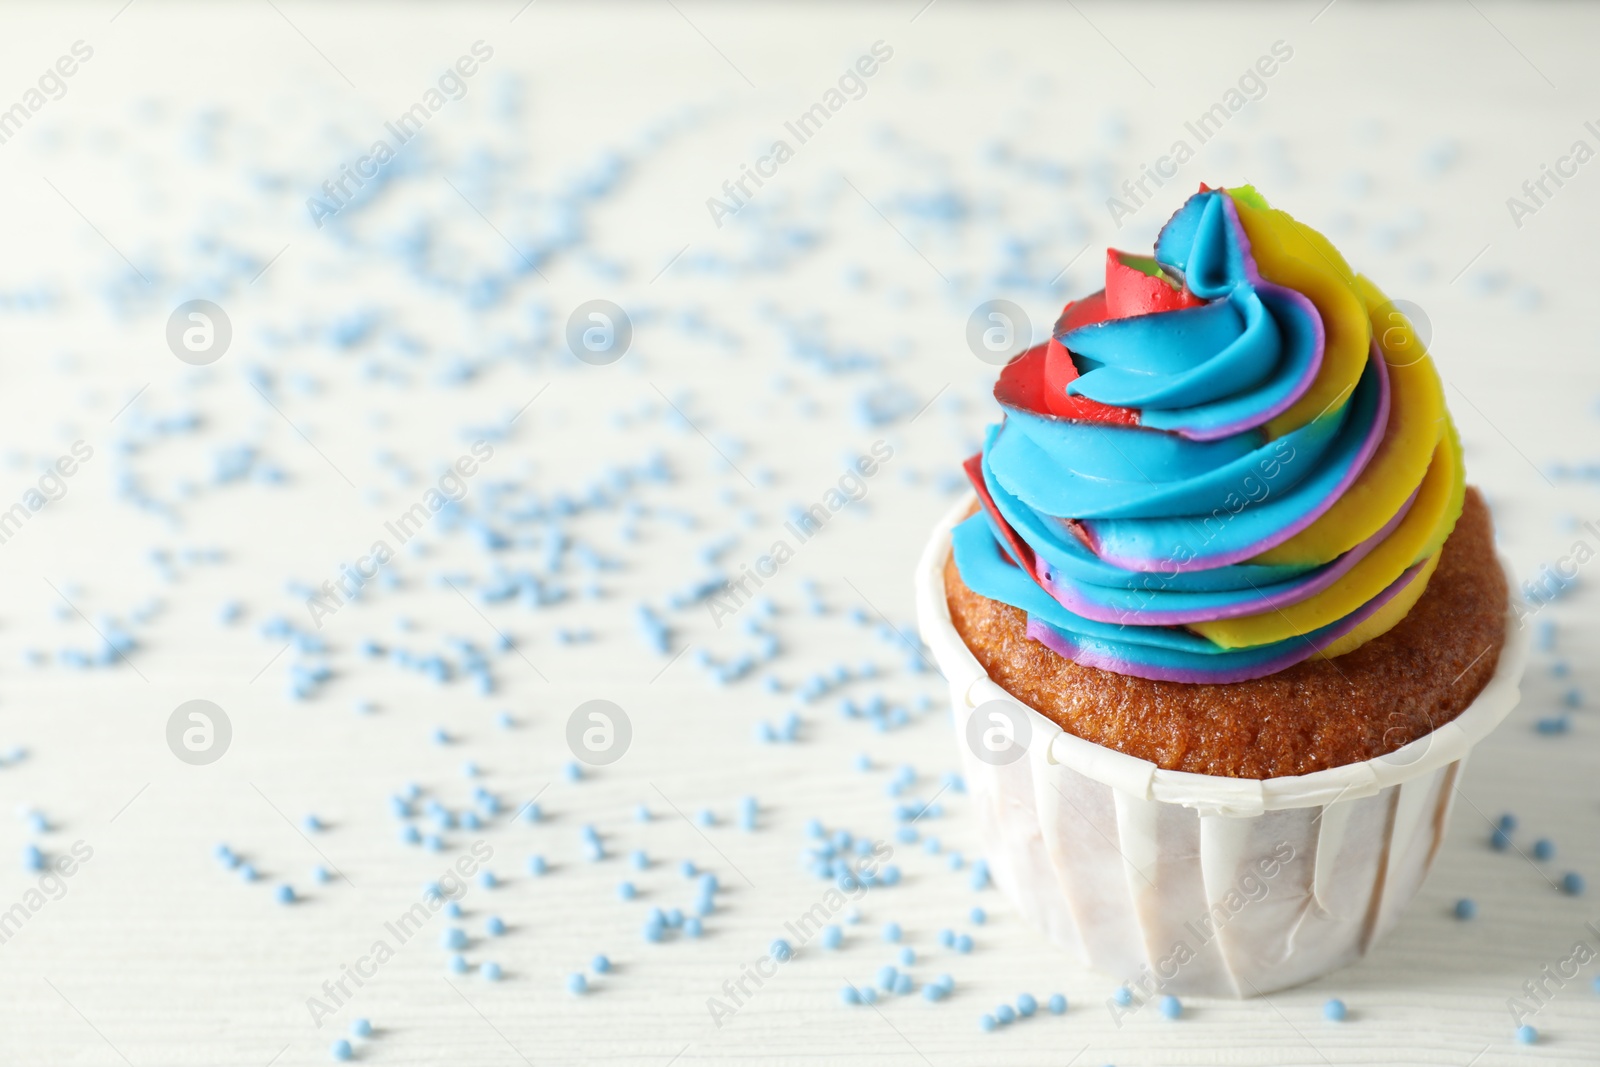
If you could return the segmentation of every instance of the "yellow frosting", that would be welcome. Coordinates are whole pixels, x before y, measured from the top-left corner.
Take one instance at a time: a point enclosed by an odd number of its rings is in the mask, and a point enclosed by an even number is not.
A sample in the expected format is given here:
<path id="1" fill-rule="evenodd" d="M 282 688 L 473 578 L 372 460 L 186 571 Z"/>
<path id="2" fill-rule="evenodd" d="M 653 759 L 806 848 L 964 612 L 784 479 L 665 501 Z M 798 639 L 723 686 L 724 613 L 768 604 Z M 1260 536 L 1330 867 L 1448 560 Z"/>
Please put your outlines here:
<path id="1" fill-rule="evenodd" d="M 1354 650 L 1398 625 L 1422 596 L 1440 560 L 1442 553 L 1435 552 L 1405 586 L 1386 603 L 1347 634 L 1328 645 L 1317 653 L 1319 658 L 1332 659 Z"/>

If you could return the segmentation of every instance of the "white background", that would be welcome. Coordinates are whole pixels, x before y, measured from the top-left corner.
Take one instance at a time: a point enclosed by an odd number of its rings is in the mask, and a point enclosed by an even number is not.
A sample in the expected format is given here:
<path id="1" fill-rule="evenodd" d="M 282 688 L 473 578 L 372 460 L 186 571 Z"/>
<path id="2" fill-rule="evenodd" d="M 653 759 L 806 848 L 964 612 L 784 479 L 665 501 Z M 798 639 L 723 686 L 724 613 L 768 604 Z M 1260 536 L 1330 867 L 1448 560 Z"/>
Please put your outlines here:
<path id="1" fill-rule="evenodd" d="M 960 6 L 952 3 L 761 8 L 686 2 L 598 6 L 167 5 L 117 2 L 8 8 L 0 41 L 0 108 L 80 39 L 95 55 L 0 153 L 0 506 L 10 505 L 76 439 L 96 450 L 67 490 L 0 547 L 0 749 L 25 745 L 28 758 L 0 768 L 0 807 L 38 807 L 51 831 L 0 821 L 0 857 L 89 843 L 94 858 L 0 950 L 0 1062 L 20 1064 L 318 1064 L 353 1016 L 380 1028 L 357 1052 L 369 1063 L 979 1063 L 1056 1064 L 1589 1063 L 1600 1057 L 1600 1006 L 1585 971 L 1538 1014 L 1539 1047 L 1515 1047 L 1506 1002 L 1600 918 L 1596 897 L 1563 897 L 1548 880 L 1578 870 L 1600 889 L 1592 711 L 1577 710 L 1565 738 L 1535 734 L 1567 689 L 1594 682 L 1592 577 L 1554 608 L 1555 650 L 1536 654 L 1521 707 L 1473 759 L 1447 847 L 1404 922 L 1363 964 L 1267 1002 L 1192 1002 L 1179 1023 L 1148 1009 L 1116 1028 L 1104 1004 L 1119 977 L 1084 972 L 922 848 L 897 847 L 903 884 L 868 895 L 840 953 L 809 946 L 719 1029 L 705 1004 L 824 890 L 799 864 L 807 818 L 876 838 L 893 832 L 890 769 L 909 762 L 925 801 L 957 762 L 936 675 L 907 673 L 905 648 L 846 616 L 881 611 L 909 633 L 912 562 L 987 420 L 993 370 L 965 348 L 965 319 L 982 299 L 1014 299 L 1045 329 L 1066 298 L 1092 291 L 1106 245 L 1141 251 L 1194 185 L 1247 182 L 1329 237 L 1388 292 L 1424 308 L 1474 481 L 1491 497 L 1503 545 L 1525 573 L 1570 551 L 1576 520 L 1600 520 L 1593 484 L 1554 468 L 1598 461 L 1589 250 L 1600 218 L 1592 163 L 1517 228 L 1505 201 L 1600 119 L 1592 61 L 1600 14 L 1572 5 Z M 675 481 L 636 489 L 635 541 L 616 507 L 564 525 L 618 568 L 590 575 L 573 561 L 548 579 L 574 596 L 547 609 L 470 605 L 435 578 L 448 572 L 473 589 L 495 564 L 465 534 L 429 535 L 432 555 L 395 564 L 403 588 L 374 593 L 325 622 L 326 657 L 299 657 L 258 632 L 270 614 L 310 624 L 291 582 L 318 583 L 358 555 L 485 426 L 501 425 L 536 395 L 472 486 L 470 510 L 490 480 L 577 495 L 613 465 L 664 454 Z M 440 917 L 320 1030 L 305 1003 L 476 836 L 454 831 L 439 855 L 399 845 L 386 798 L 411 780 L 455 808 L 468 801 L 467 759 L 511 809 L 539 791 L 548 821 L 485 828 L 504 887 L 466 895 L 471 961 L 499 961 L 505 980 L 446 975 Z M 731 535 L 727 571 L 765 551 L 792 505 L 816 502 L 851 458 L 881 437 L 896 450 L 867 493 L 769 583 L 783 655 L 745 681 L 719 688 L 695 661 L 756 647 L 737 626 L 715 629 L 703 607 L 667 612 L 666 597 L 714 572 L 699 550 Z M 383 196 L 319 231 L 304 203 L 481 38 L 495 55 L 406 149 Z M 1182 173 L 1118 233 L 1104 203 L 1280 39 L 1294 54 Z M 878 40 L 894 58 L 725 226 L 705 206 Z M 450 635 L 489 645 L 493 626 L 515 637 L 522 654 L 495 654 L 493 696 L 359 657 L 362 638 L 433 651 Z M 597 696 L 626 707 L 635 729 L 627 757 L 575 784 L 562 780 L 567 714 Z M 895 958 L 877 928 L 902 923 L 922 980 L 949 971 L 956 995 L 845 1009 L 836 994 Z M 559 338 L 570 309 L 594 297 L 619 302 L 636 323 L 633 349 L 609 368 L 578 364 Z M 196 295 L 220 302 L 234 325 L 232 349 L 209 369 L 186 368 L 165 347 L 166 316 Z M 681 858 L 715 871 L 726 890 L 702 940 L 649 945 L 639 935 L 647 907 L 690 904 Z M 163 737 L 172 708 L 199 696 L 225 707 L 235 734 L 223 760 L 199 769 L 175 760 Z M 118 619 L 140 642 L 129 661 L 86 672 L 55 663 L 55 652 L 99 643 L 78 613 Z M 1072 1010 L 981 1035 L 977 1016 L 1021 992 L 1067 994 Z M 1488 819 L 1507 810 L 1559 850 L 1547 865 L 1487 849 Z M 837 696 L 936 702 L 889 734 L 836 714 Z M 837 663 L 875 662 L 884 676 L 804 706 L 792 685 Z M 218 449 L 251 444 L 285 482 L 211 484 Z M 878 364 L 829 376 L 798 355 L 787 322 Z M 918 823 L 952 849 L 980 851 L 962 796 L 946 791 L 943 816 Z M 613 153 L 629 162 L 625 179 L 578 210 L 562 194 Z M 862 425 L 857 398 L 884 387 L 915 403 L 890 426 Z M 647 648 L 632 619 L 644 599 L 672 622 L 674 660 Z M 309 700 L 287 699 L 289 664 L 321 659 L 336 675 Z M 798 706 L 807 720 L 798 743 L 760 746 L 751 731 Z M 329 324 L 364 309 L 380 325 L 351 351 L 326 343 Z M 617 965 L 584 999 L 562 987 L 598 951 Z M 0 907 L 20 899 L 36 879 L 12 859 L 0 865 Z M 246 886 L 211 857 L 225 840 L 266 875 Z M 507 280 L 500 302 L 474 309 L 459 292 L 481 275 Z M 221 561 L 151 565 L 159 551 L 217 550 Z M 757 833 L 732 825 L 739 796 L 762 801 Z M 937 947 L 942 926 L 974 933 L 970 957 Z M 582 235 L 512 276 L 565 223 Z M 605 834 L 610 860 L 582 859 L 581 825 Z M 168 508 L 141 511 L 118 492 L 127 476 Z M 196 433 L 152 434 L 156 419 L 195 414 Z M 498 561 L 539 571 L 543 552 L 519 548 Z M 385 449 L 418 472 L 408 486 L 378 459 Z M 430 281 L 405 261 L 427 233 Z M 638 875 L 621 858 L 637 846 L 659 861 Z M 1351 1005 L 1344 1025 L 1320 1017 L 1330 995 Z M 293 825 L 314 810 L 330 828 L 307 839 Z M 943 198 L 962 207 L 952 222 L 918 209 Z M 319 887 L 308 872 L 324 861 L 348 877 Z M 809 614 L 804 578 L 816 580 L 828 613 Z M 532 851 L 555 867 L 541 882 L 523 874 Z M 306 898 L 286 909 L 270 898 L 281 881 Z M 230 597 L 247 608 L 235 627 L 216 622 Z M 1449 916 L 1460 896 L 1479 903 L 1471 924 Z M 672 811 L 720 815 L 704 834 Z M 588 644 L 558 644 L 560 627 L 593 631 Z M 408 383 L 370 377 L 371 366 L 402 368 Z M 489 913 L 512 931 L 484 945 Z"/>

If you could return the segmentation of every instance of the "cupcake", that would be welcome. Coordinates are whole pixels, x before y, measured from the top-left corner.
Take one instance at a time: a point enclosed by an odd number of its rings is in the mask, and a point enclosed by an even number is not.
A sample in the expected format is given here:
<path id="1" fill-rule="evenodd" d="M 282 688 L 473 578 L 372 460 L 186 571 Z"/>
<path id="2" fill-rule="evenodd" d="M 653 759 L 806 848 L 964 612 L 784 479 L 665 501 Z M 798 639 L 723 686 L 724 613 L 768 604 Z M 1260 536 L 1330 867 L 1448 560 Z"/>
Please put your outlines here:
<path id="1" fill-rule="evenodd" d="M 1134 991 L 1124 1013 L 1165 992 L 1250 996 L 1307 980 L 1360 957 L 1397 918 L 1439 849 L 1464 757 L 1514 706 L 1525 649 L 1483 499 L 1466 485 L 1461 450 L 1435 367 L 1405 315 L 1319 235 L 1245 187 L 1199 190 L 1161 228 L 1152 258 L 1108 250 L 1104 290 L 1066 305 L 1049 340 L 1006 364 L 994 389 L 1005 416 L 964 466 L 973 490 L 937 530 L 918 569 L 919 626 L 950 684 L 967 772 L 985 822 L 995 880 L 1045 932 Z"/>

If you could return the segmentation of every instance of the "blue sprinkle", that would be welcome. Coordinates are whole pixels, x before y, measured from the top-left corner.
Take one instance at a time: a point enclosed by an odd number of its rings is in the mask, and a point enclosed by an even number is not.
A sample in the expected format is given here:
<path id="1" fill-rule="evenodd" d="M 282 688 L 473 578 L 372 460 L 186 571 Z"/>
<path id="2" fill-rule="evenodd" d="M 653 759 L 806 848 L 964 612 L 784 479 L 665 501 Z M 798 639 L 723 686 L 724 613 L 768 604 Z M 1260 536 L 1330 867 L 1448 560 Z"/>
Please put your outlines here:
<path id="1" fill-rule="evenodd" d="M 1503 829 L 1497 829 L 1492 832 L 1490 840 L 1490 847 L 1497 851 L 1504 851 L 1510 846 L 1511 840 L 1507 831 Z"/>
<path id="2" fill-rule="evenodd" d="M 839 994 L 842 1002 L 847 1005 L 855 1005 L 861 1003 L 861 997 L 859 991 L 852 985 L 847 985 L 842 987 Z"/>
<path id="3" fill-rule="evenodd" d="M 652 918 L 646 922 L 642 932 L 645 940 L 652 943 L 660 942 L 665 935 L 665 922 Z"/>
<path id="4" fill-rule="evenodd" d="M 634 899 L 637 894 L 636 886 L 630 881 L 624 881 L 619 884 L 617 892 L 620 899 L 625 901 Z"/>
<path id="5" fill-rule="evenodd" d="M 597 954 L 591 962 L 591 968 L 595 973 L 600 974 L 608 973 L 611 969 L 611 963 L 608 957 L 602 954 Z"/>
<path id="6" fill-rule="evenodd" d="M 583 771 L 581 765 L 575 761 L 569 761 L 564 765 L 563 772 L 564 776 L 568 782 L 579 782 L 583 777 Z"/>
<path id="7" fill-rule="evenodd" d="M 282 884 L 277 886 L 274 892 L 275 899 L 280 904 L 286 905 L 294 903 L 296 898 L 293 888 L 287 884 Z"/>
<path id="8" fill-rule="evenodd" d="M 1112 994 L 1112 998 L 1117 1005 L 1125 1007 L 1132 1003 L 1133 997 L 1131 990 L 1125 985 L 1116 988 Z"/>
<path id="9" fill-rule="evenodd" d="M 985 1032 L 991 1032 L 996 1029 L 998 1024 L 996 1018 L 990 1014 L 986 1013 L 980 1016 L 979 1023 L 980 1029 Z"/>
<path id="10" fill-rule="evenodd" d="M 453 973 L 462 974 L 467 972 L 469 968 L 467 962 L 463 956 L 459 954 L 453 954 L 448 961 L 448 967 Z"/>
<path id="11" fill-rule="evenodd" d="M 485 925 L 486 933 L 490 936 L 500 936 L 504 934 L 506 930 L 506 925 L 503 920 L 498 917 L 492 916 L 486 920 Z"/>
<path id="12" fill-rule="evenodd" d="M 349 1041 L 344 1039 L 338 1039 L 333 1042 L 330 1049 L 332 1057 L 337 1061 L 349 1061 L 353 1056 L 353 1049 Z"/>
<path id="13" fill-rule="evenodd" d="M 367 1038 L 372 1036 L 374 1029 L 370 1021 L 365 1018 L 356 1018 L 351 1025 L 351 1032 L 353 1036 L 360 1038 Z"/>
<path id="14" fill-rule="evenodd" d="M 970 921 L 975 925 L 983 925 L 986 921 L 986 913 L 984 909 L 980 907 L 973 907 L 969 914 Z"/>
<path id="15" fill-rule="evenodd" d="M 924 986 L 922 990 L 923 998 L 931 1002 L 936 1002 L 942 999 L 946 994 L 942 986 L 936 983 L 931 983 Z"/>
<path id="16" fill-rule="evenodd" d="M 940 930 L 937 936 L 939 943 L 944 947 L 950 949 L 954 948 L 956 941 L 956 936 L 953 930 L 947 928 Z"/>
<path id="17" fill-rule="evenodd" d="M 716 822 L 715 814 L 709 809 L 702 809 L 697 813 L 696 820 L 697 824 L 704 828 L 709 828 L 714 826 Z"/>
<path id="18" fill-rule="evenodd" d="M 914 983 L 911 975 L 902 971 L 897 975 L 893 990 L 896 994 L 901 996 L 908 995 L 914 991 Z"/>
<path id="19" fill-rule="evenodd" d="M 1016 1019 L 1016 1013 L 1010 1004 L 1001 1004 L 995 1010 L 994 1015 L 998 1023 L 1002 1025 L 1008 1025 Z"/>
<path id="20" fill-rule="evenodd" d="M 1514 832 L 1518 825 L 1518 821 L 1515 815 L 1511 813 L 1503 813 L 1498 820 L 1498 825 L 1499 829 L 1508 834 Z"/>
<path id="21" fill-rule="evenodd" d="M 1161 998 L 1160 1005 L 1160 1013 L 1167 1019 L 1175 1020 L 1181 1017 L 1183 1009 L 1181 1002 L 1176 996 L 1166 995 Z"/>
<path id="22" fill-rule="evenodd" d="M 692 861 L 686 859 L 681 862 L 679 866 L 680 873 L 685 879 L 692 878 L 698 873 L 696 867 Z"/>
<path id="23" fill-rule="evenodd" d="M 1561 878 L 1561 888 L 1564 893 L 1575 896 L 1583 894 L 1585 890 L 1585 879 L 1576 872 L 1567 872 Z"/>
<path id="24" fill-rule="evenodd" d="M 1066 998 L 1058 993 L 1050 996 L 1046 1004 L 1047 1010 L 1056 1015 L 1064 1014 L 1066 1012 L 1068 1005 Z"/>
<path id="25" fill-rule="evenodd" d="M 899 961 L 901 966 L 906 967 L 912 966 L 915 962 L 916 955 L 914 950 L 909 946 L 903 946 L 899 954 Z"/>
<path id="26" fill-rule="evenodd" d="M 318 866 L 313 869 L 312 876 L 315 881 L 322 884 L 327 884 L 333 880 L 333 875 L 326 867 Z"/>
<path id="27" fill-rule="evenodd" d="M 566 980 L 566 988 L 568 992 L 574 995 L 582 995 L 588 991 L 588 982 L 586 976 L 581 973 L 571 973 Z"/>
<path id="28" fill-rule="evenodd" d="M 539 876 L 545 874 L 548 869 L 548 865 L 544 857 L 537 855 L 531 855 L 527 862 L 527 868 L 530 875 Z"/>
<path id="29" fill-rule="evenodd" d="M 478 880 L 481 887 L 487 889 L 494 889 L 498 884 L 497 878 L 492 871 L 486 869 L 481 871 Z"/>
<path id="30" fill-rule="evenodd" d="M 842 928 L 836 925 L 828 925 L 821 931 L 821 945 L 827 949 L 838 949 L 842 943 Z"/>
<path id="31" fill-rule="evenodd" d="M 466 948 L 468 944 L 468 938 L 464 931 L 458 928 L 449 928 L 443 933 L 442 944 L 445 949 L 458 951 Z"/>
<path id="32" fill-rule="evenodd" d="M 31 844 L 24 847 L 22 855 L 25 869 L 36 871 L 43 870 L 46 864 L 44 853 L 36 846 Z"/>
<path id="33" fill-rule="evenodd" d="M 957 952 L 964 954 L 970 953 L 975 945 L 970 935 L 962 934 L 956 937 L 954 946 Z"/>
<path id="34" fill-rule="evenodd" d="M 775 939 L 771 945 L 769 951 L 773 958 L 780 962 L 787 962 L 793 955 L 793 950 L 787 941 L 783 939 Z"/>
<path id="35" fill-rule="evenodd" d="M 1461 898 L 1455 903 L 1454 910 L 1455 917 L 1460 920 L 1470 920 L 1475 917 L 1477 910 L 1476 902 L 1469 898 Z"/>
<path id="36" fill-rule="evenodd" d="M 1515 1039 L 1519 1044 L 1530 1045 L 1535 1044 L 1538 1040 L 1539 1035 L 1537 1030 L 1530 1025 L 1521 1025 L 1515 1032 Z"/>
<path id="37" fill-rule="evenodd" d="M 458 901 L 450 901 L 445 907 L 445 912 L 448 917 L 455 919 L 460 918 L 463 914 L 463 910 Z"/>
<path id="38" fill-rule="evenodd" d="M 895 943 L 900 941 L 902 936 L 902 930 L 899 924 L 895 922 L 888 922 L 882 929 L 882 937 L 886 942 Z"/>
<path id="39" fill-rule="evenodd" d="M 884 965 L 880 970 L 877 977 L 877 986 L 887 991 L 892 991 L 899 973 L 897 968 L 892 965 Z"/>
<path id="40" fill-rule="evenodd" d="M 491 961 L 487 961 L 481 965 L 480 971 L 481 977 L 488 981 L 499 981 L 502 976 L 502 970 L 498 963 Z"/>
<path id="41" fill-rule="evenodd" d="M 1530 852 L 1534 859 L 1543 861 L 1551 859 L 1555 853 L 1555 847 L 1552 841 L 1542 838 L 1535 841 Z"/>
<path id="42" fill-rule="evenodd" d="M 1337 1022 L 1345 1021 L 1348 1014 L 1345 1003 L 1341 999 L 1334 998 L 1326 1001 L 1323 1007 L 1323 1012 L 1325 1019 Z"/>
<path id="43" fill-rule="evenodd" d="M 990 881 L 989 869 L 986 861 L 980 859 L 973 862 L 970 883 L 974 890 L 981 890 L 987 887 Z"/>
<path id="44" fill-rule="evenodd" d="M 869 1005 L 875 1003 L 877 996 L 877 992 L 872 986 L 866 986 L 859 989 L 860 998 L 862 1002 Z"/>
<path id="45" fill-rule="evenodd" d="M 1035 997 L 1028 993 L 1023 993 L 1018 996 L 1016 1003 L 1017 1014 L 1024 1019 L 1033 1016 L 1037 1010 L 1038 1005 Z"/>
<path id="46" fill-rule="evenodd" d="M 685 936 L 692 938 L 698 938 L 702 935 L 703 927 L 701 920 L 695 917 L 689 917 L 684 920 L 683 929 Z"/>

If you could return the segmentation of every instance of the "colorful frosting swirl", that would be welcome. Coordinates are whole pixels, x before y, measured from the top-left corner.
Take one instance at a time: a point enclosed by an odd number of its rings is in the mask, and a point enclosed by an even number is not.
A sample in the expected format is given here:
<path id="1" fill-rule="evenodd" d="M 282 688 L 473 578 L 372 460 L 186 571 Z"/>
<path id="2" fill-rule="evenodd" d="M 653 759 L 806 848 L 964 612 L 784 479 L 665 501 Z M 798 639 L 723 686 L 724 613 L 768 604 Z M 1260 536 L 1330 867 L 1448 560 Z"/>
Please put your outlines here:
<path id="1" fill-rule="evenodd" d="M 1330 243 L 1245 187 L 1200 190 L 1161 229 L 1153 259 L 1108 251 L 1105 290 L 1066 306 L 1049 342 L 1022 353 L 1004 368 L 994 390 L 1006 418 L 988 431 L 982 452 L 965 463 L 983 508 L 954 530 L 954 555 L 961 577 L 972 590 L 1028 612 L 1028 636 L 1080 663 L 1128 675 L 1181 682 L 1226 683 L 1268 675 L 1313 656 L 1331 658 L 1351 651 L 1396 625 L 1421 596 L 1462 508 L 1464 485 L 1460 448 L 1434 367 L 1409 324 L 1368 279 L 1354 274 Z"/>

